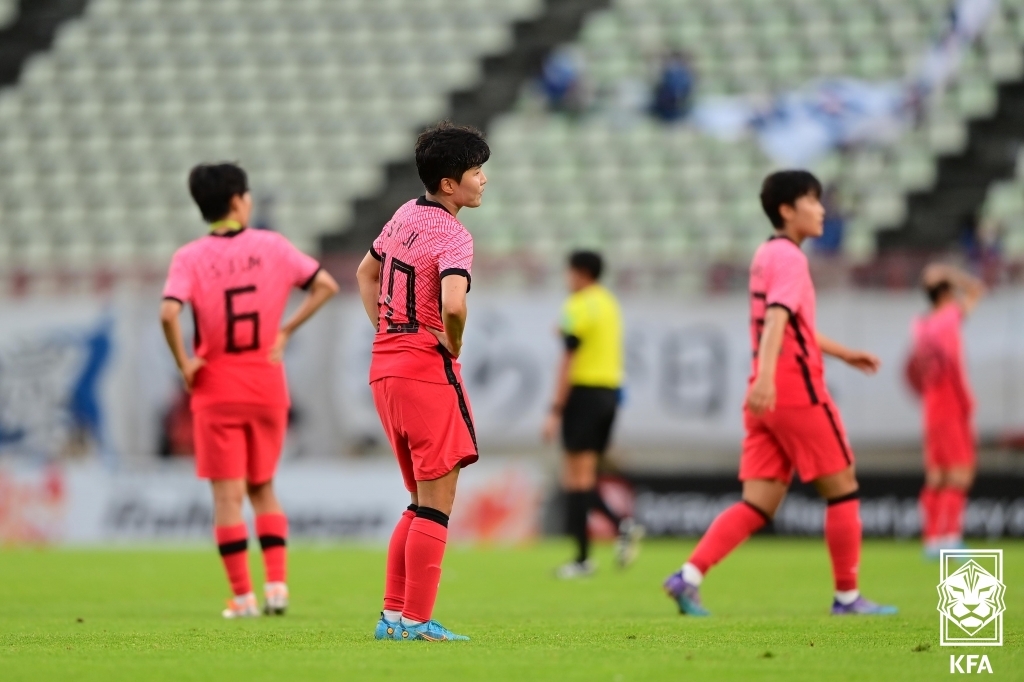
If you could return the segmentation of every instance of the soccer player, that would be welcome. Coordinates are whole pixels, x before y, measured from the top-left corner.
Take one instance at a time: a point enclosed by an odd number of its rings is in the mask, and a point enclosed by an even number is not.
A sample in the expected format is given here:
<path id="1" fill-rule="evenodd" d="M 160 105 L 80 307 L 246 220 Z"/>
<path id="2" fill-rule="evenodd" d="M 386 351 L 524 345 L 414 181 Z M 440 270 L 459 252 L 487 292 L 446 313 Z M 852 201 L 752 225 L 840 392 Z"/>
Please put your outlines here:
<path id="1" fill-rule="evenodd" d="M 963 515 L 968 493 L 974 480 L 976 463 L 974 430 L 972 422 L 973 399 L 963 360 L 961 323 L 973 310 L 986 290 L 981 281 L 956 268 L 941 264 L 931 264 L 923 272 L 922 283 L 931 305 L 930 313 L 915 320 L 913 327 L 913 348 L 908 370 L 912 384 L 919 390 L 923 404 L 924 428 L 925 483 L 920 496 L 923 538 L 926 556 L 937 558 L 942 548 L 962 548 Z"/>
<path id="2" fill-rule="evenodd" d="M 487 144 L 478 130 L 442 122 L 420 134 L 415 146 L 415 163 L 426 194 L 403 204 L 384 227 L 357 269 L 358 288 L 368 317 L 375 328 L 369 379 L 376 408 L 412 501 L 394 529 L 388 549 L 383 610 L 374 634 L 377 639 L 441 641 L 469 639 L 446 629 L 432 618 L 447 539 L 447 529 L 460 469 L 479 459 L 473 420 L 458 361 L 467 314 L 466 296 L 471 286 L 472 237 L 456 217 L 462 208 L 480 206 L 486 180 L 482 167 L 491 155 Z"/>
<path id="3" fill-rule="evenodd" d="M 761 203 L 776 233 L 756 251 L 751 265 L 749 282 L 753 360 L 744 413 L 746 435 L 742 447 L 739 477 L 742 482 L 742 500 L 716 517 L 681 570 L 665 580 L 664 589 L 677 603 L 681 614 L 707 616 L 698 590 L 708 570 L 771 520 L 783 500 L 795 469 L 803 481 L 812 482 L 826 502 L 825 536 L 832 563 L 835 591 L 831 614 L 894 614 L 895 608 L 876 604 L 859 595 L 857 584 L 861 539 L 858 490 L 853 458 L 838 411 L 828 393 L 824 378 L 823 353 L 837 358 L 870 375 L 876 372 L 880 363 L 876 355 L 847 348 L 815 330 L 815 292 L 801 242 L 822 235 L 824 212 L 819 181 L 807 171 L 783 171 L 770 174 L 762 184 Z"/>
<path id="4" fill-rule="evenodd" d="M 335 280 L 312 259 L 275 232 L 247 229 L 252 203 L 244 170 L 234 164 L 196 165 L 189 177 L 190 192 L 211 232 L 179 249 L 171 261 L 160 315 L 165 336 L 191 398 L 198 477 L 211 481 L 214 503 L 215 538 L 234 594 L 223 614 L 226 619 L 260 615 L 251 586 L 247 556 L 247 529 L 241 512 L 246 493 L 252 505 L 265 566 L 265 613 L 280 615 L 287 609 L 286 562 L 287 520 L 273 490 L 273 479 L 287 428 L 289 397 L 283 363 L 284 349 L 293 333 L 339 290 Z M 191 305 L 195 321 L 194 358 L 187 355 L 178 316 L 186 303 Z M 280 325 L 290 291 L 299 286 L 309 293 L 288 321 Z"/>
<path id="5" fill-rule="evenodd" d="M 565 350 L 557 371 L 555 395 L 543 432 L 545 440 L 553 440 L 560 423 L 564 450 L 563 482 L 567 503 L 567 528 L 578 544 L 576 559 L 561 566 L 556 573 L 559 578 L 568 579 L 590 575 L 597 569 L 589 557 L 588 514 L 592 508 L 605 515 L 619 531 L 616 552 L 618 564 L 624 568 L 636 558 L 644 529 L 629 518 L 622 518 L 609 508 L 597 489 L 598 464 L 608 445 L 619 401 L 623 374 L 623 335 L 620 309 L 614 295 L 599 283 L 604 263 L 599 253 L 577 250 L 569 256 L 567 278 L 571 295 L 564 304 L 560 331 L 564 340 Z"/>

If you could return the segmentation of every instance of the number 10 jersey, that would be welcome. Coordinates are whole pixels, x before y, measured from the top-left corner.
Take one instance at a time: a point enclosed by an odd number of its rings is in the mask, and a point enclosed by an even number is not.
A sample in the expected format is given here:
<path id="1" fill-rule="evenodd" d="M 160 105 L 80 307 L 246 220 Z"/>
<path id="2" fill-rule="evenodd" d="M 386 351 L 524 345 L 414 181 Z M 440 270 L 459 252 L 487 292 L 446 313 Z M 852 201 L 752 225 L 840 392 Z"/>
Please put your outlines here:
<path id="1" fill-rule="evenodd" d="M 422 196 L 401 206 L 374 242 L 370 252 L 381 264 L 381 284 L 378 302 L 378 324 L 373 349 L 370 372 L 370 383 L 385 377 L 399 377 L 434 383 L 461 383 L 458 363 L 443 350 L 436 338 L 428 329 L 443 330 L 441 314 L 441 280 L 451 275 L 467 278 L 467 292 L 471 281 L 473 244 L 470 232 L 443 206 Z"/>
<path id="2" fill-rule="evenodd" d="M 173 256 L 164 290 L 164 298 L 191 304 L 195 322 L 194 342 L 196 355 L 208 363 L 196 374 L 191 400 L 193 411 L 217 404 L 250 404 L 287 407 L 290 403 L 283 365 L 270 363 L 269 354 L 275 341 L 290 292 L 296 287 L 307 288 L 320 270 L 319 262 L 300 251 L 281 235 L 273 232 L 246 228 L 224 234 L 211 234 L 186 244 Z"/>

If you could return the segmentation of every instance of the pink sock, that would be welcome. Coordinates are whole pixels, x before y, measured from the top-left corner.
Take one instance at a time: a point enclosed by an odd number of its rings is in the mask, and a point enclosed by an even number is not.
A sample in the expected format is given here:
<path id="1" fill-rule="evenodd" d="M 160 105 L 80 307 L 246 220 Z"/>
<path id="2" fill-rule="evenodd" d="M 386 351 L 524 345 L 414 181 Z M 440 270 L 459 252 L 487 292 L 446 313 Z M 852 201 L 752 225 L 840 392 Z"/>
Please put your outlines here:
<path id="1" fill-rule="evenodd" d="M 951 487 L 945 487 L 940 492 L 938 505 L 942 510 L 942 518 L 943 524 L 939 531 L 941 537 L 961 539 L 963 531 L 963 519 L 967 498 L 965 491 Z"/>
<path id="2" fill-rule="evenodd" d="M 430 621 L 437 595 L 441 573 L 441 566 L 446 546 L 448 528 L 440 522 L 418 515 L 411 523 L 406 544 L 406 586 L 404 604 L 402 611 L 404 619 L 420 622 Z M 421 514 L 428 508 L 420 507 L 417 514 Z M 436 510 L 431 509 L 428 511 L 445 516 Z"/>
<path id="3" fill-rule="evenodd" d="M 831 559 L 836 591 L 846 591 L 857 589 L 857 577 L 859 565 L 862 526 L 859 514 L 859 498 L 844 497 L 828 502 L 825 521 L 825 536 Z"/>
<path id="4" fill-rule="evenodd" d="M 385 590 L 383 610 L 402 612 L 404 606 L 406 585 L 406 545 L 410 527 L 416 515 L 415 505 L 410 505 L 408 509 L 402 514 L 392 534 L 389 545 L 387 559 Z"/>
<path id="5" fill-rule="evenodd" d="M 233 526 L 223 526 L 215 527 L 215 535 L 222 561 L 234 594 L 237 596 L 246 594 L 252 591 L 247 558 L 247 529 L 244 522 Z"/>
<path id="6" fill-rule="evenodd" d="M 925 486 L 920 493 L 919 502 L 919 508 L 922 524 L 922 538 L 925 543 L 935 541 L 939 535 L 939 512 L 938 508 L 939 494 L 939 490 L 929 486 Z"/>
<path id="7" fill-rule="evenodd" d="M 256 516 L 256 531 L 261 545 L 265 568 L 266 582 L 286 582 L 287 544 L 288 526 L 287 519 L 284 514 L 263 514 Z"/>
<path id="8" fill-rule="evenodd" d="M 750 536 L 764 526 L 770 519 L 761 511 L 742 500 L 722 512 L 713 522 L 695 548 L 688 561 L 705 574 L 709 569 L 720 561 Z"/>

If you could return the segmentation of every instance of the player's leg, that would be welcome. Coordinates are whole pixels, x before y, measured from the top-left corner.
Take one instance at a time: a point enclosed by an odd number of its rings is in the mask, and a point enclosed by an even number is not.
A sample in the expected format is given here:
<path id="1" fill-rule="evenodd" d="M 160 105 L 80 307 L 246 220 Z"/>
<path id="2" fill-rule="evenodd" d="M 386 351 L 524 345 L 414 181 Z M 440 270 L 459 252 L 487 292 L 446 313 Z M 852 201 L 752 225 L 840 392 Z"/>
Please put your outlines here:
<path id="1" fill-rule="evenodd" d="M 392 378 L 383 378 L 370 385 L 374 401 L 386 435 L 398 462 L 406 489 L 410 492 L 411 503 L 399 518 L 390 538 L 387 554 L 383 606 L 380 619 L 375 629 L 375 639 L 395 639 L 401 632 L 401 618 L 405 600 L 406 582 L 406 546 L 410 528 L 418 507 L 417 487 L 407 440 L 395 425 L 397 416 L 392 414 L 394 392 L 391 386 Z"/>
<path id="2" fill-rule="evenodd" d="M 258 605 L 252 587 L 248 564 L 247 547 L 248 532 L 242 514 L 242 507 L 245 496 L 245 483 L 243 478 L 211 480 L 211 485 L 213 494 L 215 535 L 220 555 L 234 595 L 222 615 L 227 618 L 249 617 L 259 615 Z"/>
<path id="3" fill-rule="evenodd" d="M 596 482 L 598 456 L 596 451 L 567 451 L 563 459 L 562 483 L 566 494 L 566 524 L 568 533 L 574 538 L 577 548 L 576 558 L 558 569 L 557 575 L 562 578 L 572 578 L 592 574 L 595 566 L 589 560 L 588 513 L 592 503 Z"/>
<path id="4" fill-rule="evenodd" d="M 214 534 L 226 573 L 234 595 L 223 615 L 230 618 L 251 616 L 259 613 L 255 597 L 252 593 L 247 554 L 247 542 L 248 532 L 242 516 L 242 506 L 245 496 L 247 446 L 243 424 L 228 406 L 219 406 L 196 411 L 193 419 L 197 476 L 211 481 L 214 505 Z"/>
<path id="5" fill-rule="evenodd" d="M 922 533 L 925 555 L 930 557 L 933 553 L 937 558 L 940 539 L 940 530 L 941 526 L 940 509 L 941 492 L 945 482 L 945 471 L 937 466 L 926 462 L 925 477 L 925 482 L 919 497 L 919 512 L 921 519 Z"/>
<path id="6" fill-rule="evenodd" d="M 451 632 L 432 619 L 441 575 L 441 568 L 447 541 L 449 519 L 454 502 L 460 466 L 437 479 L 417 482 L 418 508 L 410 526 L 406 547 L 406 565 L 407 569 L 405 603 L 401 622 L 404 637 L 431 641 L 444 640 L 468 640 L 468 638 Z"/>
<path id="7" fill-rule="evenodd" d="M 944 480 L 945 484 L 941 490 L 939 505 L 943 525 L 939 532 L 939 541 L 944 548 L 959 548 L 963 546 L 963 520 L 969 491 L 973 484 L 976 471 L 973 463 L 965 463 L 950 468 L 944 472 Z"/>
<path id="8" fill-rule="evenodd" d="M 265 598 L 264 613 L 268 615 L 283 615 L 287 609 L 289 597 L 287 583 L 287 551 L 288 521 L 274 490 L 273 481 L 283 446 L 288 424 L 287 409 L 257 406 L 244 406 L 247 414 L 248 476 L 247 492 L 255 513 L 256 532 L 262 550 L 265 572 L 264 594 Z"/>
<path id="9" fill-rule="evenodd" d="M 287 609 L 288 603 L 287 572 L 287 551 L 288 521 L 274 491 L 272 480 L 261 483 L 247 483 L 247 492 L 256 516 L 256 533 L 262 550 L 265 572 L 265 583 L 264 588 L 265 600 L 264 613 L 268 615 L 283 615 Z"/>

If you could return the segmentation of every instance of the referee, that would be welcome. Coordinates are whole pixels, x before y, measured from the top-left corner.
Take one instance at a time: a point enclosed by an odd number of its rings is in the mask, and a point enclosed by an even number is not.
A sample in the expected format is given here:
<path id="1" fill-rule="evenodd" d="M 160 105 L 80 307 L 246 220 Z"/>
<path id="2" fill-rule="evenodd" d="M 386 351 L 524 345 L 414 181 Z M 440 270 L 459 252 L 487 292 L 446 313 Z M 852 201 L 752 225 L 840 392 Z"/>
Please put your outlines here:
<path id="1" fill-rule="evenodd" d="M 565 454 L 562 480 L 567 502 L 567 526 L 569 534 L 575 538 L 578 548 L 577 559 L 559 567 L 557 577 L 568 579 L 591 575 L 597 566 L 589 558 L 588 515 L 591 508 L 601 512 L 618 528 L 619 536 L 616 546 L 616 561 L 623 568 L 635 559 L 644 530 L 631 519 L 618 516 L 607 505 L 597 490 L 597 475 L 599 460 L 607 448 L 619 400 L 623 374 L 623 331 L 619 306 L 613 294 L 598 283 L 603 269 L 602 256 L 592 251 L 575 251 L 568 258 L 567 280 L 571 294 L 564 305 L 560 330 L 566 348 L 558 367 L 554 401 L 544 426 L 544 440 L 552 441 L 560 425 Z"/>

